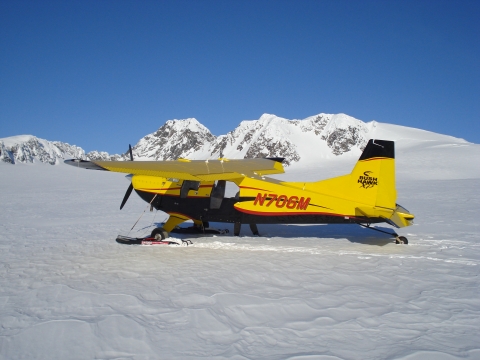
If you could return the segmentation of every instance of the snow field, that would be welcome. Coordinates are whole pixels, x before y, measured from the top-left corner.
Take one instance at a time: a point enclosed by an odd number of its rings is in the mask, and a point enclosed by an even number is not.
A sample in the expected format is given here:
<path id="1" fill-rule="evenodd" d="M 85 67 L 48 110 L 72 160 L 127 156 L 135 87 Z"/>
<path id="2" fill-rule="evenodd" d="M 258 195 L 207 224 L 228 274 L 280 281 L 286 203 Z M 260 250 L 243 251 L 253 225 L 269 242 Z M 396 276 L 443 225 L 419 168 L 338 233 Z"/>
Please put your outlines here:
<path id="1" fill-rule="evenodd" d="M 479 180 L 474 171 L 457 166 L 456 177 L 441 179 L 427 155 L 423 155 L 423 170 L 398 181 L 398 201 L 416 215 L 416 225 L 398 231 L 410 240 L 409 246 L 395 245 L 388 236 L 352 225 L 275 226 L 259 225 L 261 237 L 252 237 L 247 226 L 243 226 L 241 236 L 203 236 L 192 239 L 194 246 L 184 247 L 119 245 L 114 240 L 118 233 L 126 234 L 147 206 L 134 193 L 122 211 L 117 210 L 129 184 L 121 174 L 83 170 L 61 165 L 0 165 L 2 215 L 0 225 L 0 359 L 196 359 L 200 358 L 267 359 L 480 359 L 480 305 L 480 234 L 477 216 L 480 207 Z M 165 219 L 165 215 L 147 211 L 130 235 L 139 236 L 149 232 L 152 225 Z M 303 174 L 319 179 L 352 167 L 346 163 L 335 166 L 328 162 L 317 169 L 302 169 Z M 437 150 L 436 155 L 448 160 L 447 150 Z M 399 175 L 407 172 L 399 159 Z M 426 172 L 436 180 L 421 180 Z M 220 228 L 233 228 L 228 224 L 213 224 Z"/>

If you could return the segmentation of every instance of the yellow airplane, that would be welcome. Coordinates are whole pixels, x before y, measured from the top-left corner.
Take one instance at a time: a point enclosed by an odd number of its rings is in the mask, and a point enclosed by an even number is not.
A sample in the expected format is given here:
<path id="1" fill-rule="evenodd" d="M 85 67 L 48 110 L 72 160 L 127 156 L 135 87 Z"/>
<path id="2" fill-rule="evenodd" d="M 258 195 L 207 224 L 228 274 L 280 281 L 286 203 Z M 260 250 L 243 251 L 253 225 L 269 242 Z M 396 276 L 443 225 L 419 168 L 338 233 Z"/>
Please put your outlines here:
<path id="1" fill-rule="evenodd" d="M 65 161 L 65 163 L 82 168 L 126 173 L 131 175 L 131 183 L 121 204 L 121 210 L 133 190 L 153 208 L 166 212 L 169 216 L 163 227 L 154 229 L 150 236 L 165 239 L 180 224 L 191 219 L 200 231 L 208 226 L 208 222 L 234 223 L 234 234 L 239 236 L 241 224 L 249 224 L 253 234 L 258 235 L 257 224 L 357 224 L 385 233 L 381 229 L 371 228 L 371 224 L 384 222 L 396 227 L 412 226 L 414 215 L 396 203 L 394 141 L 370 139 L 351 174 L 314 182 L 287 182 L 267 177 L 267 175 L 284 173 L 282 158 L 195 160 L 179 159 L 175 161 L 88 161 L 75 159 Z M 234 182 L 240 188 L 235 197 L 225 197 L 226 181 Z M 387 233 L 395 237 L 397 243 L 409 243 L 406 238 L 395 233 Z"/>

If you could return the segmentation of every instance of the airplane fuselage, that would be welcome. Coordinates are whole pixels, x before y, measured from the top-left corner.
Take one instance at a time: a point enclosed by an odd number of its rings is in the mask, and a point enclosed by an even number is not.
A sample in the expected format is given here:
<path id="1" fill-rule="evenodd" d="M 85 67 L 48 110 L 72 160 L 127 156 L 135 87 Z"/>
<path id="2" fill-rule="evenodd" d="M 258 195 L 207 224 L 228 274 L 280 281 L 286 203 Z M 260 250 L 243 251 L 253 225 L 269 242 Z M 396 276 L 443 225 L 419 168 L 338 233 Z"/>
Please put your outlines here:
<path id="1" fill-rule="evenodd" d="M 231 198 L 227 197 L 223 198 L 220 208 L 214 209 L 210 208 L 211 202 L 210 197 L 189 197 L 180 199 L 178 196 L 174 196 L 155 194 L 139 190 L 136 190 L 137 194 L 145 201 L 151 204 L 155 209 L 163 211 L 169 214 L 175 214 L 180 215 L 186 218 L 209 222 L 217 222 L 251 224 L 318 224 L 339 223 L 343 224 L 350 223 L 375 223 L 384 222 L 385 219 L 362 216 L 348 216 L 340 214 L 314 214 L 300 210 L 296 213 L 275 215 L 268 211 L 269 206 L 276 207 L 284 202 L 288 205 L 288 200 L 279 199 L 281 201 L 274 200 L 267 196 L 262 205 L 257 202 L 256 206 L 260 209 L 264 210 L 265 215 L 253 214 L 237 210 L 234 205 L 244 202 L 255 202 L 255 198 L 251 197 L 247 197 Z M 306 206 L 315 206 L 316 204 L 311 202 Z M 266 205 L 270 202 L 270 206 Z"/>

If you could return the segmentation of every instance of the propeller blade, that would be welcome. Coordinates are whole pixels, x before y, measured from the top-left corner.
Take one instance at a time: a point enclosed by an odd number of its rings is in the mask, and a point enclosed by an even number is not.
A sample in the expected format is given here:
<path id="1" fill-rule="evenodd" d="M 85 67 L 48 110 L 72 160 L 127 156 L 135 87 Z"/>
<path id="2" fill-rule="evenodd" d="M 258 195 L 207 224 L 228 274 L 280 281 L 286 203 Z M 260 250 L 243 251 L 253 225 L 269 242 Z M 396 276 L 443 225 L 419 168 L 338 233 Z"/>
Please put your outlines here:
<path id="1" fill-rule="evenodd" d="M 133 189 L 133 185 L 131 183 L 127 190 L 124 197 L 120 207 L 120 211 L 123 208 L 129 197 Z"/>
<path id="2" fill-rule="evenodd" d="M 132 148 L 130 144 L 129 143 L 129 148 L 130 160 L 133 161 L 134 161 L 133 157 Z"/>

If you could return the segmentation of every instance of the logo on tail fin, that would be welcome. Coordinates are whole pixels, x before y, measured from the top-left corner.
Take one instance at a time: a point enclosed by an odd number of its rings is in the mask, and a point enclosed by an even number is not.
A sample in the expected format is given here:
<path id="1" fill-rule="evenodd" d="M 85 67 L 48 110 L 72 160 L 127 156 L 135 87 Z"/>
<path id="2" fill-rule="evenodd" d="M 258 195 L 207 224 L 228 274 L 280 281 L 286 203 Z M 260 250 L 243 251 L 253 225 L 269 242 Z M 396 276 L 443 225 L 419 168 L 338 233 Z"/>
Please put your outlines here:
<path id="1" fill-rule="evenodd" d="M 374 172 L 370 171 L 365 171 L 363 176 L 359 176 L 357 183 L 361 183 L 360 188 L 364 188 L 366 189 L 371 188 L 377 185 L 378 185 L 378 181 L 376 177 L 371 176 L 371 174 Z"/>

